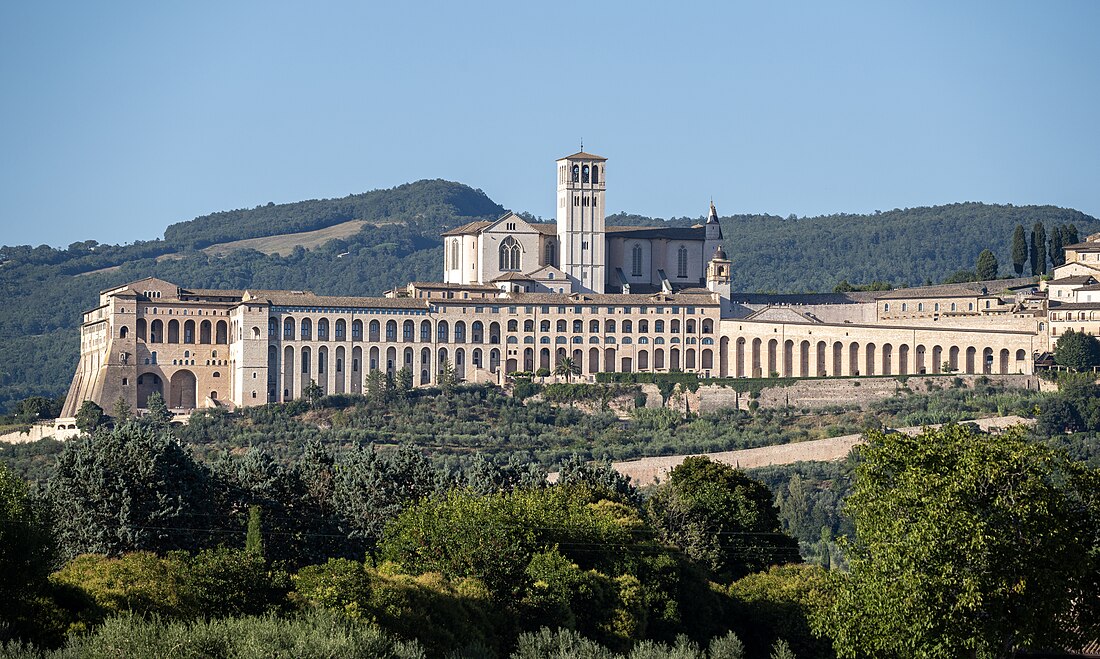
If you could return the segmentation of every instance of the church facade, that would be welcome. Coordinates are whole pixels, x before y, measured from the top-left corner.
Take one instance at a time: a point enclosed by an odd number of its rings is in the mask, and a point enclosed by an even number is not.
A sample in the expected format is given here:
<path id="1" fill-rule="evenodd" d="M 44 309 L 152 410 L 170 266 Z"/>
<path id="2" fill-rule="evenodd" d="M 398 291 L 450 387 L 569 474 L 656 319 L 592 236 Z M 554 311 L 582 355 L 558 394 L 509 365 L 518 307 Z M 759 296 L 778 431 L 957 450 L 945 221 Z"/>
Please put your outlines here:
<path id="1" fill-rule="evenodd" d="M 588 379 L 601 372 L 694 372 L 703 377 L 837 377 L 950 373 L 1031 374 L 1036 358 L 1048 351 L 1071 313 L 1074 325 L 1100 333 L 1100 282 L 1100 259 L 1093 268 L 1088 260 L 1100 252 L 1100 240 L 1066 249 L 1077 250 L 1047 289 L 1028 278 L 868 293 L 789 295 L 744 294 L 730 291 L 732 264 L 722 248 L 722 231 L 713 202 L 705 223 L 683 228 L 605 226 L 607 159 L 583 151 L 556 161 L 557 215 L 555 224 L 530 222 L 510 212 L 494 221 L 472 223 L 444 233 L 443 282 L 414 282 L 379 297 L 322 296 L 303 291 L 201 290 L 151 278 L 103 291 L 97 307 L 85 313 L 81 327 L 81 354 L 62 415 L 72 417 L 85 399 L 109 409 L 119 397 L 141 410 L 155 391 L 176 411 L 219 406 L 231 408 L 296 399 L 314 382 L 328 394 L 362 392 L 369 372 L 408 369 L 416 386 L 433 386 L 448 366 L 461 381 L 503 383 L 510 373 L 551 369 L 568 356 Z M 1060 293 L 1066 298 L 1048 303 L 1048 295 Z"/>

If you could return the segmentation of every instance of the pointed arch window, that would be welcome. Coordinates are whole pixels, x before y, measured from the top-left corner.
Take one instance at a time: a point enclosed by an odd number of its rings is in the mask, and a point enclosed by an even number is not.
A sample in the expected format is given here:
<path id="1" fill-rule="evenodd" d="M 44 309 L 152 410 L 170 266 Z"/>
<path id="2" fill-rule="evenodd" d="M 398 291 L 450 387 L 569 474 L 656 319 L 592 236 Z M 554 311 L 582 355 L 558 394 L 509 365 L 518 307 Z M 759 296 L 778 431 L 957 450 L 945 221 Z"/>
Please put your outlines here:
<path id="1" fill-rule="evenodd" d="M 580 178 L 580 170 L 579 165 L 572 165 L 572 182 L 579 182 Z"/>
<path id="2" fill-rule="evenodd" d="M 520 247 L 518 243 L 514 238 L 509 236 L 502 241 L 499 253 L 500 259 L 500 271 L 520 271 Z"/>
<path id="3" fill-rule="evenodd" d="M 677 278 L 687 278 L 688 251 L 685 246 L 681 245 L 678 250 L 677 267 Z"/>
<path id="4" fill-rule="evenodd" d="M 632 248 L 632 276 L 638 277 L 642 275 L 642 248 L 640 243 L 635 243 Z"/>
<path id="5" fill-rule="evenodd" d="M 556 266 L 556 245 L 554 241 L 547 241 L 545 248 L 545 265 Z"/>
<path id="6" fill-rule="evenodd" d="M 592 184 L 599 184 L 599 165 L 593 165 L 592 170 Z"/>
<path id="7" fill-rule="evenodd" d="M 587 184 L 590 180 L 590 168 L 588 165 L 584 165 L 582 169 L 582 182 Z"/>
<path id="8" fill-rule="evenodd" d="M 459 267 L 459 242 L 457 238 L 451 241 L 451 269 L 456 271 Z"/>

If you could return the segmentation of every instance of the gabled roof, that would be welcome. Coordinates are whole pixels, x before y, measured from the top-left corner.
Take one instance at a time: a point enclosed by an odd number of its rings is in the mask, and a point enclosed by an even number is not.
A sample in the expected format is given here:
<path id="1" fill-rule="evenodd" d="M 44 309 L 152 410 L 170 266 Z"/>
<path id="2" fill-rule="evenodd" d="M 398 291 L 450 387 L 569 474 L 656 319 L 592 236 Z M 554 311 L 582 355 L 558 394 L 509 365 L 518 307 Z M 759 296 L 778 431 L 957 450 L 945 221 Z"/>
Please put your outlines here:
<path id="1" fill-rule="evenodd" d="M 582 151 L 581 151 L 574 154 L 558 159 L 559 162 L 563 160 L 571 159 L 574 160 L 587 160 L 606 161 L 607 158 Z"/>
<path id="2" fill-rule="evenodd" d="M 451 236 L 475 234 L 493 222 L 486 221 L 473 221 L 451 230 L 442 233 L 441 236 Z"/>
<path id="3" fill-rule="evenodd" d="M 745 320 L 780 322 L 799 322 L 814 323 L 819 322 L 794 309 L 789 307 L 773 306 L 769 306 L 746 317 Z"/>
<path id="4" fill-rule="evenodd" d="M 1100 251 L 1100 242 L 1092 241 L 1086 241 L 1063 246 L 1063 249 L 1072 249 L 1076 251 Z"/>

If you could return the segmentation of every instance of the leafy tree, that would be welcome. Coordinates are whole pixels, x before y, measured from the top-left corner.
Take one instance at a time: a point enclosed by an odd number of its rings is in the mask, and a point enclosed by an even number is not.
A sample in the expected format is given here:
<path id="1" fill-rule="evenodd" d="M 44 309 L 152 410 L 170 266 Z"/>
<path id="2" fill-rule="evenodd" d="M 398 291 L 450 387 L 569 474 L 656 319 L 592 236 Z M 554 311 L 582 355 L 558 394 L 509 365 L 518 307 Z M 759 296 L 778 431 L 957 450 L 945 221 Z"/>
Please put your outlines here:
<path id="1" fill-rule="evenodd" d="M 554 370 L 554 375 L 566 377 L 567 382 L 570 381 L 572 376 L 580 374 L 581 370 L 578 364 L 570 357 L 562 357 L 557 363 Z"/>
<path id="2" fill-rule="evenodd" d="M 211 484 L 208 470 L 196 463 L 189 451 L 167 432 L 131 423 L 109 430 L 101 429 L 92 436 L 67 442 L 57 459 L 55 471 L 47 483 L 47 495 L 55 512 L 55 525 L 60 547 L 65 557 L 90 552 L 112 555 L 139 549 L 164 551 L 199 547 L 208 540 L 205 529 L 210 528 Z"/>
<path id="3" fill-rule="evenodd" d="M 634 505 L 640 504 L 641 498 L 637 490 L 630 482 L 630 478 L 616 471 L 610 462 L 588 462 L 575 453 L 559 465 L 557 482 L 562 485 L 582 485 L 608 499 Z"/>
<path id="4" fill-rule="evenodd" d="M 726 464 L 715 462 L 704 456 L 692 456 L 670 472 L 668 481 L 660 485 L 648 503 L 649 518 L 663 540 L 679 547 L 686 555 L 703 564 L 725 579 L 734 579 L 773 565 L 800 561 L 796 542 L 782 531 L 771 493 L 766 486 Z"/>
<path id="5" fill-rule="evenodd" d="M 1053 356 L 1055 363 L 1076 372 L 1087 370 L 1100 365 L 1100 342 L 1094 337 L 1084 332 L 1076 332 L 1069 328 L 1056 342 Z"/>
<path id="6" fill-rule="evenodd" d="M 1047 271 L 1047 256 L 1046 235 L 1045 226 L 1040 222 L 1036 222 L 1033 227 L 1031 237 L 1031 247 L 1030 258 L 1032 275 L 1045 275 Z"/>
<path id="7" fill-rule="evenodd" d="M 46 515 L 31 495 L 25 483 L 11 472 L 6 466 L 0 464 L 0 602 L 4 603 L 0 610 L 0 635 L 6 625 L 19 635 L 31 634 L 36 626 L 34 601 L 46 590 L 46 583 L 55 554 L 54 545 Z"/>
<path id="8" fill-rule="evenodd" d="M 970 282 L 979 280 L 976 271 L 963 269 L 955 272 L 944 280 L 942 283 L 946 284 L 950 284 Z"/>
<path id="9" fill-rule="evenodd" d="M 759 572 L 748 575 L 730 585 L 729 592 L 735 602 L 734 610 L 738 624 L 737 630 L 753 656 L 764 656 L 768 648 L 780 640 L 787 642 L 797 654 L 808 657 L 828 656 L 830 652 L 829 641 L 813 637 L 810 620 L 814 612 L 826 603 L 825 594 L 829 576 L 827 571 L 818 566 L 790 564 L 772 567 L 765 572 Z"/>
<path id="10" fill-rule="evenodd" d="M 979 281 L 985 281 L 992 280 L 997 278 L 999 265 L 995 254 L 990 250 L 986 249 L 979 254 L 976 266 L 976 279 Z"/>
<path id="11" fill-rule="evenodd" d="M 83 433 L 88 434 L 92 433 L 106 422 L 104 411 L 99 405 L 90 400 L 85 400 L 81 405 L 75 417 L 76 425 Z"/>
<path id="12" fill-rule="evenodd" d="M 855 522 L 856 541 L 851 548 L 851 572 L 833 574 L 832 601 L 815 615 L 815 625 L 833 639 L 838 656 L 1009 657 L 1019 648 L 1079 647 L 1083 637 L 1095 638 L 1100 620 L 1100 602 L 1096 588 L 1100 557 L 1095 550 L 1100 533 L 1100 471 L 1088 468 L 1043 445 L 1027 441 L 1020 430 L 994 435 L 981 434 L 968 426 L 951 425 L 926 430 L 916 437 L 869 431 L 848 508 Z"/>
<path id="13" fill-rule="evenodd" d="M 1029 251 L 1024 229 L 1023 225 L 1017 224 L 1013 234 L 1011 248 L 1011 255 L 1014 272 L 1018 277 L 1022 275 L 1024 267 L 1028 260 Z"/>

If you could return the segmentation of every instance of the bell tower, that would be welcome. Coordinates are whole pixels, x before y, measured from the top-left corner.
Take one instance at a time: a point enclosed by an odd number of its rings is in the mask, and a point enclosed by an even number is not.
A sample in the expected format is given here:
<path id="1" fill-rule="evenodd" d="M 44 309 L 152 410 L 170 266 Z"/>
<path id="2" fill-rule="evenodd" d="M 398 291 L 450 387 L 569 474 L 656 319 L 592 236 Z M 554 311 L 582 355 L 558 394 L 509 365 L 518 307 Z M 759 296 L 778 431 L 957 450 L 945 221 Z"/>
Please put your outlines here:
<path id="1" fill-rule="evenodd" d="M 604 293 L 606 280 L 605 212 L 606 158 L 584 152 L 584 151 L 557 160 L 557 227 L 560 269 L 569 277 L 574 291 Z"/>

